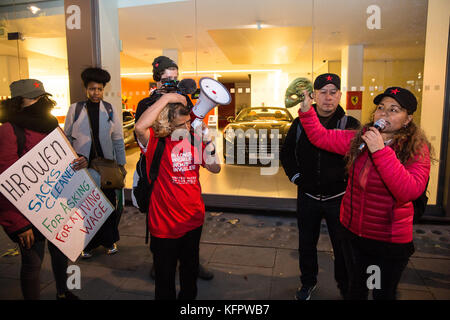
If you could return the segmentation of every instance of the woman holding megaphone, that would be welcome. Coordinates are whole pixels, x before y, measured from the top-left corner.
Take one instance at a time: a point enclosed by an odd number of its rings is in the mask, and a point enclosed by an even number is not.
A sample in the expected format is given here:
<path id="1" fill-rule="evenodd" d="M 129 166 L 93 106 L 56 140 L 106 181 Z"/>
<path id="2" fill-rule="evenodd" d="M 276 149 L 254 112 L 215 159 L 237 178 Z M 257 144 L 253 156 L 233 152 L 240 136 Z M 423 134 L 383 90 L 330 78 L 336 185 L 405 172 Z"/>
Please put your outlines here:
<path id="1" fill-rule="evenodd" d="M 431 146 L 423 132 L 413 121 L 413 114 L 417 108 L 417 100 L 411 92 L 401 87 L 392 87 L 374 98 L 376 108 L 373 114 L 373 121 L 367 124 L 360 130 L 327 130 L 321 125 L 315 112 L 311 105 L 311 99 L 305 90 L 305 99 L 301 104 L 299 115 L 302 125 L 310 141 L 319 148 L 347 156 L 349 176 L 345 195 L 341 204 L 340 221 L 343 227 L 343 250 L 349 278 L 349 290 L 346 299 L 368 299 L 368 287 L 373 290 L 373 299 L 396 299 L 396 291 L 401 275 L 414 251 L 412 234 L 414 211 L 412 201 L 418 198 L 425 190 L 430 170 L 430 156 Z"/>
<path id="2" fill-rule="evenodd" d="M 159 140 L 163 139 L 164 147 L 160 163 L 159 171 L 151 194 L 148 217 L 148 226 L 151 236 L 150 249 L 153 255 L 153 263 L 155 271 L 155 300 L 168 299 L 172 300 L 176 299 L 175 276 L 177 262 L 180 261 L 180 291 L 177 299 L 195 299 L 197 295 L 197 279 L 199 267 L 199 244 L 205 212 L 205 208 L 201 193 L 201 188 L 199 178 L 199 169 L 201 165 L 212 173 L 219 173 L 221 168 L 210 137 L 204 135 L 203 140 L 191 131 L 190 109 L 186 107 L 187 102 L 185 96 L 175 93 L 166 93 L 141 115 L 136 124 L 135 129 L 138 141 L 147 160 L 147 171 L 149 171 Z"/>

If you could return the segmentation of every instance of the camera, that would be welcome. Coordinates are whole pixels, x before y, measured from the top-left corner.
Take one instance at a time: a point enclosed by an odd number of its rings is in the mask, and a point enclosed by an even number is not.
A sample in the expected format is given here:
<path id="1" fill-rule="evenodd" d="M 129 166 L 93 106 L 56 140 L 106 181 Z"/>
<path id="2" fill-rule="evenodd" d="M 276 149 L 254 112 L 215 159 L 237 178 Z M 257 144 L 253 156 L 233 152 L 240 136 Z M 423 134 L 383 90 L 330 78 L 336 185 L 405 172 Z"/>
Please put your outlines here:
<path id="1" fill-rule="evenodd" d="M 180 93 L 178 88 L 180 81 L 175 80 L 168 78 L 164 78 L 166 79 L 161 79 L 162 86 L 161 87 L 159 90 L 165 93 L 174 92 Z"/>
<path id="2" fill-rule="evenodd" d="M 187 78 L 180 81 L 168 78 L 164 78 L 160 80 L 162 85 L 158 92 L 163 93 L 177 93 L 182 95 L 186 95 L 191 94 L 191 99 L 197 99 L 200 90 L 198 90 L 195 80 Z"/>

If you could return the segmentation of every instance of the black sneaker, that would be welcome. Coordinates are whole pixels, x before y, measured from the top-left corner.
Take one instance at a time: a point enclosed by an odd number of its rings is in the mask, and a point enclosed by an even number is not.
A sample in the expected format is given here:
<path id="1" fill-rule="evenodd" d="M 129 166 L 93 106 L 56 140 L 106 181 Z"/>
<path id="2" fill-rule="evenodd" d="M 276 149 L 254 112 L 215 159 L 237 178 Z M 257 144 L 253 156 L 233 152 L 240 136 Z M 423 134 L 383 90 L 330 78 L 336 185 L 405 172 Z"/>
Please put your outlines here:
<path id="1" fill-rule="evenodd" d="M 312 286 L 302 286 L 302 287 L 297 289 L 295 296 L 295 299 L 298 300 L 310 300 L 311 296 L 311 294 L 316 287 L 316 285 Z"/>
<path id="2" fill-rule="evenodd" d="M 214 274 L 205 267 L 203 265 L 199 264 L 198 276 L 200 279 L 207 280 L 212 280 L 214 278 Z"/>
<path id="3" fill-rule="evenodd" d="M 61 295 L 57 294 L 56 297 L 57 300 L 79 300 L 81 299 L 70 291 L 66 291 L 65 293 Z"/>

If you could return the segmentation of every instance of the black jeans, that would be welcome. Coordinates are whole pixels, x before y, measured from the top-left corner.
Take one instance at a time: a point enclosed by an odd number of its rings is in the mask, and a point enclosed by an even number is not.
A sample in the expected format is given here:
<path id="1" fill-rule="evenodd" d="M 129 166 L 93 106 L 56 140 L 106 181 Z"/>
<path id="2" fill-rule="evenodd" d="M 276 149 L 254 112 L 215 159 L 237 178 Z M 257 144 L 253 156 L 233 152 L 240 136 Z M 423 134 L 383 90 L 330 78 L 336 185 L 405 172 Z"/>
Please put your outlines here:
<path id="1" fill-rule="evenodd" d="M 54 245 L 49 241 L 45 240 L 45 238 L 33 230 L 35 235 L 35 242 L 30 249 L 26 249 L 20 245 L 21 257 L 21 264 L 20 279 L 22 292 L 25 300 L 38 300 L 40 297 L 40 273 L 45 251 L 45 242 L 48 241 L 48 248 L 51 258 L 52 269 L 56 284 L 57 292 L 59 294 L 65 293 L 67 289 L 67 273 L 68 261 L 66 256 Z"/>
<path id="2" fill-rule="evenodd" d="M 107 248 L 111 248 L 114 243 L 120 240 L 120 238 L 118 229 L 121 216 L 121 212 L 114 210 L 106 220 L 85 248 L 84 251 L 90 251 L 96 248 L 101 245 Z M 117 208 L 116 202 L 117 202 L 115 190 L 113 189 L 101 189 L 101 190 L 112 204 L 113 208 Z"/>
<path id="3" fill-rule="evenodd" d="M 379 288 L 373 288 L 373 300 L 396 300 L 397 287 L 402 274 L 408 263 L 409 257 L 414 250 L 412 244 L 402 244 L 398 245 L 357 237 L 352 238 L 346 238 L 341 241 L 347 270 L 349 278 L 349 289 L 345 299 L 350 300 L 368 300 L 368 284 L 374 284 L 377 282 L 372 277 L 377 273 L 372 269 L 368 269 L 369 266 L 376 266 L 379 271 Z"/>
<path id="4" fill-rule="evenodd" d="M 197 282 L 199 263 L 199 248 L 202 226 L 187 233 L 183 236 L 177 239 L 159 238 L 151 236 L 150 249 L 153 255 L 153 263 L 155 271 L 155 300 L 176 300 L 175 276 L 178 259 L 180 262 L 179 270 L 180 284 L 180 291 L 178 295 L 178 300 L 192 300 L 196 298 L 197 294 Z"/>
<path id="5" fill-rule="evenodd" d="M 297 201 L 297 217 L 299 232 L 299 263 L 301 274 L 301 281 L 303 286 L 314 286 L 317 282 L 318 268 L 317 245 L 320 234 L 321 220 L 325 218 L 334 253 L 334 276 L 341 294 L 344 295 L 348 287 L 348 280 L 342 251 L 340 243 L 341 225 L 339 220 L 340 206 L 343 197 L 334 198 L 326 201 L 320 201 L 313 199 L 299 191 Z"/>

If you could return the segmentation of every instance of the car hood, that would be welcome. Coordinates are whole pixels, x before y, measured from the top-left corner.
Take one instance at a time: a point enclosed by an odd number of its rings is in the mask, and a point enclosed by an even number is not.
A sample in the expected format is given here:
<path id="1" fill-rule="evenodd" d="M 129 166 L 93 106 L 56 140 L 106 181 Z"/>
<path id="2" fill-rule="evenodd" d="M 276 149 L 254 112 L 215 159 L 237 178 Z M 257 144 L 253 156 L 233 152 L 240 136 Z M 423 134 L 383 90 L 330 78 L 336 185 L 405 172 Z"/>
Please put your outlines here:
<path id="1" fill-rule="evenodd" d="M 235 129 L 233 130 L 240 129 L 244 130 L 251 129 L 256 129 L 254 130 L 265 129 L 269 130 L 272 129 L 278 129 L 281 131 L 287 131 L 291 125 L 291 122 L 283 121 L 251 121 L 247 122 L 237 122 L 229 124 L 225 127 L 225 131 L 227 129 Z"/>

